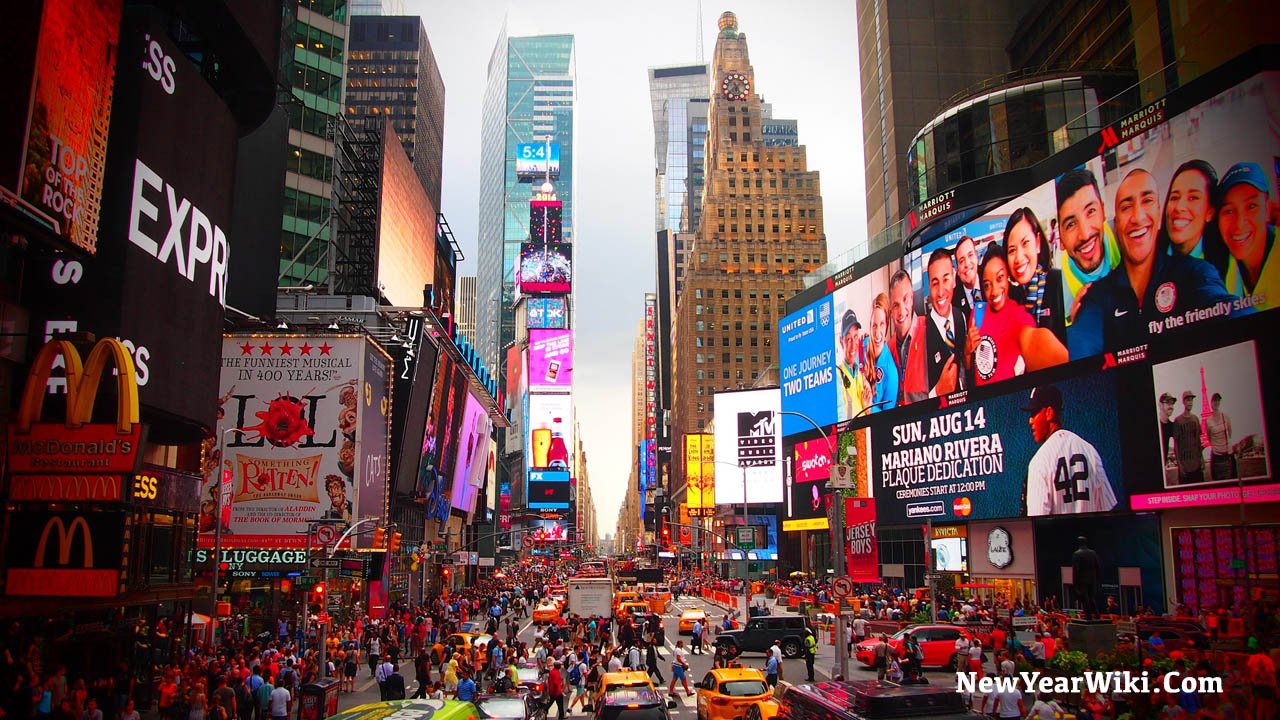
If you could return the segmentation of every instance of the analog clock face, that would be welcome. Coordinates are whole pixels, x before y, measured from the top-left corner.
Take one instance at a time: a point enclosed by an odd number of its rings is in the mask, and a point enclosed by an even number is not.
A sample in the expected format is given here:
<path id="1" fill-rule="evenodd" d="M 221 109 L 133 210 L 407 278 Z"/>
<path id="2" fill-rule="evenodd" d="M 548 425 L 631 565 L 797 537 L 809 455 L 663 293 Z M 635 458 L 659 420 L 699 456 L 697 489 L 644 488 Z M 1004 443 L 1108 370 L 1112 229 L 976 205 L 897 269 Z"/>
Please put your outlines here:
<path id="1" fill-rule="evenodd" d="M 750 82 L 747 77 L 739 73 L 731 73 L 726 75 L 722 82 L 722 93 L 725 98 L 732 101 L 742 101 L 746 100 L 750 93 Z"/>

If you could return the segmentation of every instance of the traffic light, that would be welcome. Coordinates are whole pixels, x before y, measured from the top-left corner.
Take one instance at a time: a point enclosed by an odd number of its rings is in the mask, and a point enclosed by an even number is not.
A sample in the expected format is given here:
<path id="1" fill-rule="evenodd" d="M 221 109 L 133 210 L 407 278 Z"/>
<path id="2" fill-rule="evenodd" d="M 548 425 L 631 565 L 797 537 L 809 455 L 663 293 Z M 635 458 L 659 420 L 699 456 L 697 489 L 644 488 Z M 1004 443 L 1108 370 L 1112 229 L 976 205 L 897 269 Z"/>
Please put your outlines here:
<path id="1" fill-rule="evenodd" d="M 402 533 L 397 531 L 392 533 L 390 537 L 390 543 L 388 547 L 388 551 L 393 554 L 399 552 L 401 545 Z"/>
<path id="2" fill-rule="evenodd" d="M 664 522 L 661 531 L 662 543 L 665 547 L 670 544 L 670 529 Z"/>
<path id="3" fill-rule="evenodd" d="M 446 584 L 449 582 L 451 574 L 451 568 L 444 566 L 441 571 L 443 579 Z"/>
<path id="4" fill-rule="evenodd" d="M 374 530 L 373 543 L 373 548 L 381 548 L 385 547 L 386 537 L 386 529 L 379 527 Z"/>
<path id="5" fill-rule="evenodd" d="M 321 582 L 313 586 L 313 590 L 312 591 L 316 602 L 322 602 L 325 595 L 325 584 Z"/>

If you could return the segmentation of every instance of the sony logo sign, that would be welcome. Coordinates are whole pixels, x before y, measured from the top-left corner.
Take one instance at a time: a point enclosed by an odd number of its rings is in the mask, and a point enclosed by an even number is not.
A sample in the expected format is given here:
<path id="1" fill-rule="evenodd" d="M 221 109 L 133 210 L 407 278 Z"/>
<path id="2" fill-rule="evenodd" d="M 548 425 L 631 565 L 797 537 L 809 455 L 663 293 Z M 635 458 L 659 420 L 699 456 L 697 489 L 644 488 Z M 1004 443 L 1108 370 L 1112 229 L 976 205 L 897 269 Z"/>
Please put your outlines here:
<path id="1" fill-rule="evenodd" d="M 225 233 L 188 199 L 181 197 L 174 187 L 144 163 L 140 158 L 136 162 L 130 211 L 129 240 L 164 264 L 174 263 L 179 274 L 194 284 L 196 265 L 209 265 L 208 293 L 224 306 L 229 248 Z M 144 216 L 155 223 L 160 221 L 160 206 L 147 197 L 150 191 L 164 194 L 166 199 L 168 230 L 159 242 L 142 229 L 140 219 Z"/>

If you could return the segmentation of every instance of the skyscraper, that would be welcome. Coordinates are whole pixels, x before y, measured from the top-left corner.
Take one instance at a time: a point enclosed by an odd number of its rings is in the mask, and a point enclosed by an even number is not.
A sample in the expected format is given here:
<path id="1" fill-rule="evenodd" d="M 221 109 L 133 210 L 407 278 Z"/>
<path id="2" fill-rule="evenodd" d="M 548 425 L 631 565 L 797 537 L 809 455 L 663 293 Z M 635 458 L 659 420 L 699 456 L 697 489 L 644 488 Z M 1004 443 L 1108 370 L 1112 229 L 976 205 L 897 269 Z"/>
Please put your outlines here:
<path id="1" fill-rule="evenodd" d="M 379 16 L 402 15 L 404 11 L 404 5 L 403 0 L 351 0 L 350 13 L 353 17 L 360 16 Z"/>
<path id="2" fill-rule="evenodd" d="M 710 92 L 709 68 L 704 64 L 649 68 L 649 80 L 654 129 L 655 183 L 655 216 L 657 268 L 656 287 L 657 394 L 660 416 L 670 406 L 670 357 L 672 317 L 685 270 L 685 262 L 696 224 L 694 209 L 700 204 L 706 133 L 706 110 Z M 660 417 L 657 423 L 659 445 L 668 448 L 667 427 Z"/>
<path id="3" fill-rule="evenodd" d="M 328 124 L 342 112 L 347 38 L 347 4 L 345 0 L 336 0 L 320 3 L 299 0 L 289 3 L 293 11 L 286 19 L 283 32 L 292 52 L 281 53 L 280 82 L 287 86 L 288 94 L 283 96 L 290 119 L 288 166 L 285 178 L 284 207 L 281 230 L 280 285 L 318 285 L 327 281 L 325 253 L 333 231 L 328 222 L 331 203 L 335 146 L 327 133 Z"/>
<path id="4" fill-rule="evenodd" d="M 459 332 L 474 346 L 476 342 L 476 276 L 463 276 L 458 278 L 458 285 L 455 303 L 454 316 Z"/>
<path id="5" fill-rule="evenodd" d="M 705 192 L 702 201 L 702 218 L 693 244 L 675 318 L 672 414 L 673 448 L 680 448 L 682 434 L 703 431 L 712 416 L 712 396 L 716 390 L 750 385 L 774 359 L 775 323 L 785 310 L 785 299 L 803 288 L 803 275 L 827 262 L 818 172 L 808 171 L 805 146 L 774 145 L 765 128 L 774 123 L 756 88 L 745 35 L 739 32 L 734 14 L 721 15 L 712 69 L 714 94 L 709 104 Z"/>
<path id="6" fill-rule="evenodd" d="M 421 17 L 368 15 L 352 17 L 350 30 L 347 75 L 346 113 L 348 120 L 360 128 L 365 117 L 380 122 L 388 117 L 436 211 L 440 210 L 445 100 L 445 87 Z"/>
<path id="7" fill-rule="evenodd" d="M 563 202 L 562 229 L 564 240 L 573 241 L 573 136 L 576 77 L 573 35 L 509 37 L 503 31 L 491 56 L 482 113 L 480 200 L 477 287 L 477 347 L 485 361 L 505 374 L 505 357 L 501 350 L 515 339 L 515 269 L 521 241 L 528 239 L 531 185 L 518 182 L 514 168 L 517 144 L 542 143 L 548 135 L 560 148 L 560 179 L 555 183 L 557 196 Z"/>
<path id="8" fill-rule="evenodd" d="M 996 0 L 992 2 L 961 2 L 894 3 L 887 0 L 870 0 L 858 4 L 857 25 L 860 62 L 864 154 L 869 238 L 875 236 L 901 219 L 909 208 L 907 188 L 907 155 L 915 133 L 930 121 L 951 96 L 989 78 L 1007 73 L 1011 69 L 1006 46 L 1019 20 L 1036 0 Z"/>

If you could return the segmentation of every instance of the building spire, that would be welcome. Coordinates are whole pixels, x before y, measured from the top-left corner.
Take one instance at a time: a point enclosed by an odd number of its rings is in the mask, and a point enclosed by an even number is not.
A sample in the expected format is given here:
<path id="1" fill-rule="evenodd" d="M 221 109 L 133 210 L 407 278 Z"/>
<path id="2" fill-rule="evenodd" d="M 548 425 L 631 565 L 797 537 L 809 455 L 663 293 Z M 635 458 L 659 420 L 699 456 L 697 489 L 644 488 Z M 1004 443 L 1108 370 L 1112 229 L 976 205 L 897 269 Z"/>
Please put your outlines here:
<path id="1" fill-rule="evenodd" d="M 698 0 L 696 10 L 696 52 L 697 62 L 702 65 L 705 61 L 704 56 L 704 47 L 702 21 L 702 5 L 701 0 Z"/>

